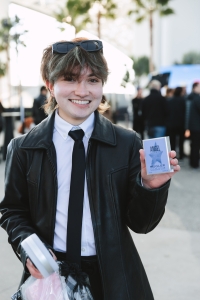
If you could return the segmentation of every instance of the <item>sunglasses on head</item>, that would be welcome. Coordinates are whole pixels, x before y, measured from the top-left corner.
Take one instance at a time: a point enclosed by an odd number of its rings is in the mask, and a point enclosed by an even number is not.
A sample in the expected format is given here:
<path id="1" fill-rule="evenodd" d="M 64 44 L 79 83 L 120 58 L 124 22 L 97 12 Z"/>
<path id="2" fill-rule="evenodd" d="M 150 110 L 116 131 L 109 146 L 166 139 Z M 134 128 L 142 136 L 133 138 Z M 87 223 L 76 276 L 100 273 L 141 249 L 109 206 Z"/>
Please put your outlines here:
<path id="1" fill-rule="evenodd" d="M 98 40 L 83 40 L 85 41 L 77 42 L 67 42 L 69 41 L 63 42 L 58 42 L 52 45 L 52 53 L 66 54 L 67 53 L 71 50 L 77 46 L 78 46 L 87 51 L 88 52 L 95 52 L 101 50 L 102 50 L 103 46 L 102 42 Z"/>

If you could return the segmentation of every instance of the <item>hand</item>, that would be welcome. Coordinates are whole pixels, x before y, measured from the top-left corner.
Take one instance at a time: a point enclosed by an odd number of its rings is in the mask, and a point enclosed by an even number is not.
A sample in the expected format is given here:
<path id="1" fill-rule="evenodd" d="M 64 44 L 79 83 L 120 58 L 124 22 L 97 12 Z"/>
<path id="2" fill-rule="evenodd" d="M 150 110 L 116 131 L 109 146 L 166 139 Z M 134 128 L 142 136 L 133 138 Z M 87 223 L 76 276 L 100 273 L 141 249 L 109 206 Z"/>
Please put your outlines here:
<path id="1" fill-rule="evenodd" d="M 184 136 L 187 138 L 191 137 L 190 136 L 190 130 L 186 130 Z"/>
<path id="2" fill-rule="evenodd" d="M 145 188 L 154 189 L 154 188 L 158 188 L 164 184 L 170 179 L 179 171 L 180 171 L 180 167 L 178 164 L 178 160 L 174 157 L 176 157 L 176 152 L 174 151 L 172 151 L 169 153 L 170 159 L 171 157 L 170 164 L 173 166 L 174 172 L 160 174 L 148 175 L 147 174 L 145 162 L 144 150 L 140 148 L 139 153 L 140 151 L 141 170 L 141 175 L 143 184 Z"/>
<path id="3" fill-rule="evenodd" d="M 37 279 L 42 279 L 43 277 L 41 273 L 39 271 L 33 264 L 29 258 L 28 258 L 26 263 L 26 267 L 27 267 L 31 275 Z M 54 260 L 58 260 L 57 259 L 54 253 L 49 249 L 49 250 L 51 253 L 54 259 Z"/>

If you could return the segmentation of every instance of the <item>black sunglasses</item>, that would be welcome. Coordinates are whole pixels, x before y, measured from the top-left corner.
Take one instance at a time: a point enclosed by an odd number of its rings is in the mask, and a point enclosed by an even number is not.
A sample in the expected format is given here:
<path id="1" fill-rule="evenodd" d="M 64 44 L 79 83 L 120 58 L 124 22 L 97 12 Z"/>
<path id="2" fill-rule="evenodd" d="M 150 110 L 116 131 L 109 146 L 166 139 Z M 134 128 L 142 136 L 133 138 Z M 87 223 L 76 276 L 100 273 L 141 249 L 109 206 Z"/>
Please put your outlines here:
<path id="1" fill-rule="evenodd" d="M 98 40 L 84 40 L 86 41 L 76 42 L 67 42 L 69 41 L 63 42 L 59 42 L 52 45 L 52 53 L 66 54 L 67 53 L 71 50 L 77 46 L 78 46 L 87 51 L 88 52 L 95 52 L 101 50 L 102 50 L 103 46 L 102 42 Z"/>

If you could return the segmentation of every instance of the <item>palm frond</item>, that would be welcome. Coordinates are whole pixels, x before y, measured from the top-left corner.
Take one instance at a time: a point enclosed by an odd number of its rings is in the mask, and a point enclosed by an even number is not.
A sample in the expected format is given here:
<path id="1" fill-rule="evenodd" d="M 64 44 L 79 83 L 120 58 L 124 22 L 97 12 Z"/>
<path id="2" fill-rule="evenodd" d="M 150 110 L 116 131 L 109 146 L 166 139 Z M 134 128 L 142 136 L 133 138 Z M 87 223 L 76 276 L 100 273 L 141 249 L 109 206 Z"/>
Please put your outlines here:
<path id="1" fill-rule="evenodd" d="M 140 23 L 144 20 L 146 16 L 144 15 L 142 16 L 137 17 L 135 21 L 138 23 Z"/>
<path id="2" fill-rule="evenodd" d="M 144 1 L 138 0 L 133 1 L 137 4 L 135 5 L 141 8 L 145 8 L 145 4 L 142 2 Z"/>
<path id="3" fill-rule="evenodd" d="M 129 16 L 133 14 L 139 14 L 140 10 L 139 12 L 139 9 L 135 9 L 133 10 L 129 10 L 128 13 Z"/>
<path id="4" fill-rule="evenodd" d="M 172 14 L 174 14 L 175 13 L 173 9 L 169 8 L 162 8 L 164 9 L 160 9 L 160 15 L 162 16 L 166 16 Z"/>

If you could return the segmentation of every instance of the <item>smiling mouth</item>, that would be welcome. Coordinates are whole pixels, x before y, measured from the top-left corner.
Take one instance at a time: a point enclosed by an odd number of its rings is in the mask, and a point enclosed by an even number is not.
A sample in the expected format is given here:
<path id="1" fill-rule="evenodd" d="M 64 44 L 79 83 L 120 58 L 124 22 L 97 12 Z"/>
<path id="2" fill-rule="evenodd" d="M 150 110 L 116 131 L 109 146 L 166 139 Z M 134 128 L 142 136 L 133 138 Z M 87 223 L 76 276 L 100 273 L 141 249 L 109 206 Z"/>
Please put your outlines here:
<path id="1" fill-rule="evenodd" d="M 85 105 L 91 103 L 91 101 L 89 100 L 75 100 L 69 99 L 70 102 L 77 104 Z"/>

